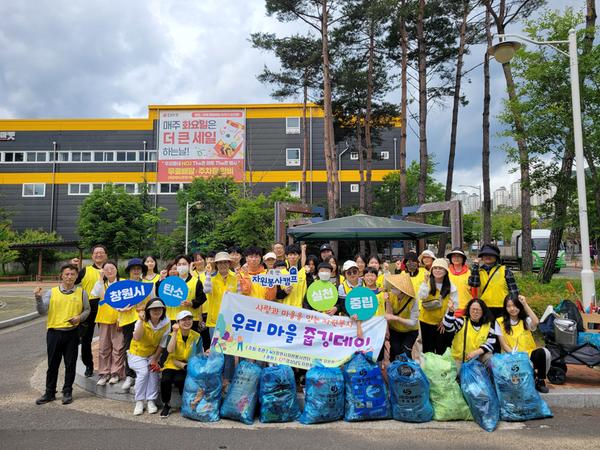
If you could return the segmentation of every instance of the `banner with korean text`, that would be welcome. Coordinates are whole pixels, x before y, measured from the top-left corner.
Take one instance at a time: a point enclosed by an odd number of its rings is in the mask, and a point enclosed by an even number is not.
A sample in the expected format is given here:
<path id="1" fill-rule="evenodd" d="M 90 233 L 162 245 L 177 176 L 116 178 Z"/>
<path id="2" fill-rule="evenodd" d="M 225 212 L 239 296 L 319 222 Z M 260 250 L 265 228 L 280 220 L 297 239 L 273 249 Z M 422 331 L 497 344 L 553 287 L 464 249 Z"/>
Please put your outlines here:
<path id="1" fill-rule="evenodd" d="M 246 119 L 244 110 L 168 110 L 160 112 L 158 156 L 158 181 L 162 183 L 190 183 L 195 177 L 230 176 L 237 181 L 243 181 L 244 173 L 244 160 L 246 136 Z"/>
<path id="2" fill-rule="evenodd" d="M 375 360 L 378 355 L 385 340 L 386 324 L 384 317 L 378 316 L 362 323 L 363 337 L 357 337 L 357 324 L 347 317 L 331 315 L 227 292 L 223 297 L 214 335 L 226 354 L 278 364 L 284 364 L 305 369 L 311 368 L 316 360 L 320 360 L 323 365 L 333 367 L 343 365 L 356 351 L 371 352 Z"/>

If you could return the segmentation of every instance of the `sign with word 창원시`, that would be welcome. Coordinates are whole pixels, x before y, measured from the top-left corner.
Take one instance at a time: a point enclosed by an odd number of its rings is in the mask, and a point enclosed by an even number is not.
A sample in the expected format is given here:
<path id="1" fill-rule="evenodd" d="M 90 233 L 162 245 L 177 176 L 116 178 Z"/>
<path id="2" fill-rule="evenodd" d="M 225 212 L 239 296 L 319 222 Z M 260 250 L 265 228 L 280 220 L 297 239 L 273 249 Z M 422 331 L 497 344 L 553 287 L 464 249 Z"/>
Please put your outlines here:
<path id="1" fill-rule="evenodd" d="M 218 323 L 223 325 L 215 327 L 215 337 L 226 354 L 278 364 L 284 364 L 309 370 L 318 359 L 325 366 L 336 367 L 345 363 L 357 351 L 370 352 L 375 360 L 384 342 L 386 330 L 386 322 L 384 317 L 376 317 L 362 323 L 363 337 L 357 337 L 357 324 L 347 317 L 334 316 L 233 293 L 227 292 L 223 295 Z"/>
<path id="2" fill-rule="evenodd" d="M 144 300 L 152 291 L 153 287 L 153 283 L 146 283 L 130 280 L 122 280 L 112 284 L 105 290 L 104 298 L 100 300 L 99 305 L 106 304 L 116 309 L 126 308 L 137 304 Z"/>
<path id="3" fill-rule="evenodd" d="M 274 269 L 269 270 L 265 273 L 262 274 L 252 275 L 251 280 L 253 283 L 257 283 L 264 287 L 283 286 L 287 287 L 298 282 L 298 272 L 297 268 L 293 267 L 289 269 L 289 273 L 282 273 L 278 270 Z"/>
<path id="4" fill-rule="evenodd" d="M 237 181 L 244 181 L 244 160 L 246 136 L 245 110 L 164 110 L 160 112 L 158 155 L 158 181 L 162 183 L 188 183 L 198 177 L 206 178 L 218 175 L 233 177 Z"/>
<path id="5" fill-rule="evenodd" d="M 309 287 L 306 294 L 307 300 L 311 307 L 318 311 L 327 311 L 333 308 L 337 302 L 338 298 L 338 292 L 335 285 L 328 281 L 315 280 Z"/>
<path id="6" fill-rule="evenodd" d="M 351 316 L 356 315 L 358 320 L 364 321 L 370 319 L 376 312 L 378 308 L 378 299 L 371 289 L 364 287 L 356 287 L 347 294 L 345 301 L 346 312 Z"/>
<path id="7" fill-rule="evenodd" d="M 159 286 L 158 293 L 159 298 L 164 302 L 166 306 L 175 307 L 179 306 L 183 301 L 187 299 L 188 293 L 188 287 L 184 280 L 177 276 L 170 276 L 161 281 Z"/>

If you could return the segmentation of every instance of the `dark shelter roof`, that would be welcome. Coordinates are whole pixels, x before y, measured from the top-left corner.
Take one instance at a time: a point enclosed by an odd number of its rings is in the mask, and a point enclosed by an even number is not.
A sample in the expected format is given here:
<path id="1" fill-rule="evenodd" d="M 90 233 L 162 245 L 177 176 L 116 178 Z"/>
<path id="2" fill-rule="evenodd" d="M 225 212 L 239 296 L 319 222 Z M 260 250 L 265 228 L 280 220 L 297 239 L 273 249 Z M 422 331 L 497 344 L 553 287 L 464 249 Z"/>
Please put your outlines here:
<path id="1" fill-rule="evenodd" d="M 450 232 L 450 228 L 407 221 L 398 220 L 361 214 L 334 219 L 317 223 L 288 228 L 287 234 L 298 240 L 375 240 L 416 240 Z"/>

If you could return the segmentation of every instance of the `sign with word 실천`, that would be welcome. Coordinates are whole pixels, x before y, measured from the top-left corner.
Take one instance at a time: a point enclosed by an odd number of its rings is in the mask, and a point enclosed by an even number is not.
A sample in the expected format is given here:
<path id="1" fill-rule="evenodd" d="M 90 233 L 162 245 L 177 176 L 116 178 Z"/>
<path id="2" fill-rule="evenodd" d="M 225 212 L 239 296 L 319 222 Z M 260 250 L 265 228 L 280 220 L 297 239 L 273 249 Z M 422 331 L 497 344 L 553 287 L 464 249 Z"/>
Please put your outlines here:
<path id="1" fill-rule="evenodd" d="M 363 337 L 357 337 L 357 325 L 350 318 L 341 316 L 330 316 L 326 314 L 233 293 L 226 292 L 222 299 L 219 321 L 222 325 L 215 328 L 215 336 L 226 354 L 278 364 L 284 364 L 309 370 L 318 359 L 325 366 L 336 367 L 345 363 L 357 351 L 370 352 L 375 360 L 384 342 L 386 330 L 386 322 L 384 317 L 375 317 L 362 323 Z"/>
<path id="2" fill-rule="evenodd" d="M 162 183 L 188 183 L 199 177 L 205 178 L 218 175 L 233 177 L 237 181 L 244 181 L 244 160 L 246 137 L 246 119 L 244 110 L 160 110 L 158 156 L 158 181 Z"/>
<path id="3" fill-rule="evenodd" d="M 311 307 L 318 311 L 327 311 L 333 308 L 337 302 L 338 298 L 338 292 L 335 285 L 328 281 L 315 280 L 309 287 L 306 294 L 307 300 Z"/>
<path id="4" fill-rule="evenodd" d="M 152 291 L 153 287 L 153 283 L 146 283 L 130 280 L 122 280 L 112 284 L 105 290 L 104 298 L 99 301 L 99 305 L 107 304 L 113 308 L 116 309 L 126 308 L 137 304 L 143 301 Z"/>
<path id="5" fill-rule="evenodd" d="M 166 306 L 175 307 L 179 306 L 183 301 L 187 299 L 188 293 L 188 287 L 184 280 L 177 276 L 170 276 L 161 281 L 159 286 L 158 293 L 159 298 L 164 302 Z"/>

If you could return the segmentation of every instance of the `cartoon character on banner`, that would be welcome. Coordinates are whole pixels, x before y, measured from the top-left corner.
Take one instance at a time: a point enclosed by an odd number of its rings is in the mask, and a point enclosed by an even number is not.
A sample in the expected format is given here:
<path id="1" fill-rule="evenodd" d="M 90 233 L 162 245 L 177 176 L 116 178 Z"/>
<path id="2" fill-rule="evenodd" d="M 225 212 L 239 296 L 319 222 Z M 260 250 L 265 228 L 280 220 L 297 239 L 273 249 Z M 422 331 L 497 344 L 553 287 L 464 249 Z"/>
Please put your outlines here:
<path id="1" fill-rule="evenodd" d="M 130 280 L 123 280 L 112 284 L 108 287 L 102 300 L 100 300 L 99 305 L 107 304 L 114 309 L 122 309 L 131 307 L 143 301 L 152 291 L 153 287 L 153 283 L 146 283 Z"/>

